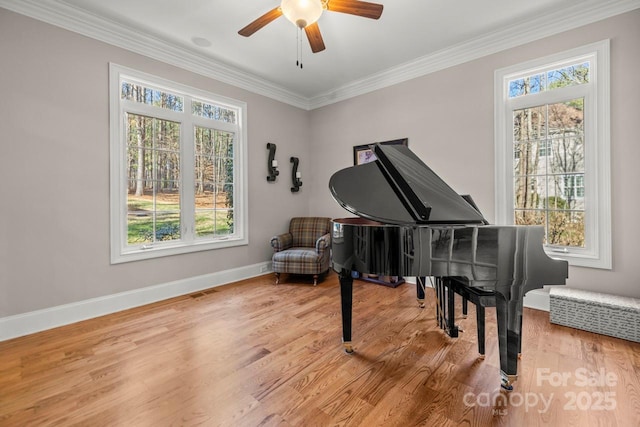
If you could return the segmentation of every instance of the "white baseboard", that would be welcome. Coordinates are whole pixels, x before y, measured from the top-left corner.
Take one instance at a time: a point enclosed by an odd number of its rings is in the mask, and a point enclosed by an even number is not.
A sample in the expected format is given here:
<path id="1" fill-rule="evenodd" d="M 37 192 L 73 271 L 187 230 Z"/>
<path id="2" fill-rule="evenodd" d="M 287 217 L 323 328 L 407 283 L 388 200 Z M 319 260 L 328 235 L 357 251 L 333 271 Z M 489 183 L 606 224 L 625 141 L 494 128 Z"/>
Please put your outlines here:
<path id="1" fill-rule="evenodd" d="M 106 296 L 25 313 L 7 317 L 0 318 L 0 341 L 7 340 L 101 316 L 183 295 L 241 280 L 247 279 L 271 272 L 271 261 L 256 264 L 166 283 Z M 524 306 L 548 312 L 550 308 L 549 291 L 542 289 L 537 289 L 529 292 L 524 298 Z M 415 284 L 415 278 L 404 278 L 409 283 Z M 428 280 L 426 286 L 431 287 Z"/>
<path id="2" fill-rule="evenodd" d="M 25 313 L 6 317 L 0 319 L 0 341 L 2 341 L 89 319 L 144 305 L 245 279 L 255 277 L 271 271 L 271 261 L 189 278 L 115 294 Z"/>
<path id="3" fill-rule="evenodd" d="M 523 305 L 526 307 L 543 311 L 550 312 L 550 300 L 549 291 L 546 289 L 535 289 L 528 292 L 524 297 Z"/>

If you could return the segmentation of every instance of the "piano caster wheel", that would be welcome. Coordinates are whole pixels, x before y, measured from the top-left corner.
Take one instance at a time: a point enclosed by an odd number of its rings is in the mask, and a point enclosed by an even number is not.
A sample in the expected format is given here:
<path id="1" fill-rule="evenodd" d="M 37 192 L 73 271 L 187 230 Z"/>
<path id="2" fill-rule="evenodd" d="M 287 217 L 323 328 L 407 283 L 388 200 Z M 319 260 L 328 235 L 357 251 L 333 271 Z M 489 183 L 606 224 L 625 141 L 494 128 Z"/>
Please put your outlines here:
<path id="1" fill-rule="evenodd" d="M 352 347 L 351 343 L 344 342 L 346 343 L 342 344 L 344 345 L 344 349 L 347 354 L 351 354 L 354 353 L 353 347 Z"/>
<path id="2" fill-rule="evenodd" d="M 509 392 L 513 390 L 513 385 L 507 381 L 504 381 L 504 379 L 501 383 L 501 389 Z"/>
<path id="3" fill-rule="evenodd" d="M 517 379 L 517 375 L 507 375 L 502 372 L 501 373 L 501 389 L 505 390 L 506 391 L 512 391 L 513 389 L 513 384 L 516 380 Z"/>
<path id="4" fill-rule="evenodd" d="M 425 308 L 425 304 L 424 299 L 417 299 L 417 301 L 420 309 L 421 308 Z"/>
<path id="5" fill-rule="evenodd" d="M 485 354 L 479 354 L 478 357 L 479 360 L 485 360 Z"/>
<path id="6" fill-rule="evenodd" d="M 518 358 L 519 360 L 522 359 L 522 353 L 518 353 Z"/>

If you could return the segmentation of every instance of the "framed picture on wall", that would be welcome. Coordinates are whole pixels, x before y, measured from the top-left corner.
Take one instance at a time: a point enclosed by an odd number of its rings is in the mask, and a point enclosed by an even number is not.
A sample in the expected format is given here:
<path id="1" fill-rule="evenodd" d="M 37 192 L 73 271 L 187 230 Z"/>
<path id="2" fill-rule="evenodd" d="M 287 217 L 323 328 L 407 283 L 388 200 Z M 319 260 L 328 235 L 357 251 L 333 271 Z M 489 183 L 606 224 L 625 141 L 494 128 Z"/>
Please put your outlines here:
<path id="1" fill-rule="evenodd" d="M 376 157 L 373 151 L 370 147 L 370 144 L 364 144 L 364 145 L 353 146 L 353 151 L 354 165 L 359 165 L 371 162 L 376 160 Z M 401 145 L 408 146 L 408 138 L 399 139 L 379 142 L 380 144 L 387 145 Z"/>

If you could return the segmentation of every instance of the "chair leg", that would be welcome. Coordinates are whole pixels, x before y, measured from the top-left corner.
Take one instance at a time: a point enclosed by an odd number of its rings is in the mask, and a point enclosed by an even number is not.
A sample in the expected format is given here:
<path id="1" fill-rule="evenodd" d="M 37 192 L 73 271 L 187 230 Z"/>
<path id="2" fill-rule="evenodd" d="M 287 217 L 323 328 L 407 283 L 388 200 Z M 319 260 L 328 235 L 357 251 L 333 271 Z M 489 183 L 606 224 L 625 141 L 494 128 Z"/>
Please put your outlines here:
<path id="1" fill-rule="evenodd" d="M 313 276 L 314 282 L 314 286 L 318 285 L 317 284 L 318 278 L 319 277 L 318 274 L 314 274 Z"/>
<path id="2" fill-rule="evenodd" d="M 276 272 L 275 275 L 276 280 L 275 281 L 275 285 L 278 285 L 279 283 L 280 273 Z"/>

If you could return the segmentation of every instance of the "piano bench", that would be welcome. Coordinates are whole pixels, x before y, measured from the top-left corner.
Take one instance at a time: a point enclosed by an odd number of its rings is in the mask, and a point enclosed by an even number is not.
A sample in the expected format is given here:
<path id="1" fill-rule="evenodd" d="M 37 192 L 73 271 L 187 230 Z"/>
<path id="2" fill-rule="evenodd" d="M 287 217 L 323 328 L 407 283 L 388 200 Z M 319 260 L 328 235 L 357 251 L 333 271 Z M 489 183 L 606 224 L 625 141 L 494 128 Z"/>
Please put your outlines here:
<path id="1" fill-rule="evenodd" d="M 439 313 L 444 313 L 445 321 L 447 324 L 446 331 L 453 331 L 453 333 L 447 332 L 451 337 L 457 337 L 458 328 L 455 324 L 454 301 L 455 294 L 462 296 L 463 316 L 467 314 L 467 302 L 469 301 L 475 305 L 476 313 L 478 348 L 479 355 L 485 356 L 485 307 L 496 307 L 495 292 L 469 287 L 465 284 L 453 278 L 444 279 L 440 278 L 436 278 L 435 285 L 448 289 L 445 293 L 443 288 L 438 294 L 441 296 Z"/>
<path id="2" fill-rule="evenodd" d="M 640 299 L 619 296 L 564 287 L 550 289 L 550 322 L 556 324 L 623 339 L 640 343 Z"/>
<path id="3" fill-rule="evenodd" d="M 454 291 L 460 295 L 463 299 L 463 313 L 466 317 L 466 302 L 469 301 L 475 305 L 477 329 L 478 347 L 478 351 L 483 357 L 485 354 L 485 307 L 496 307 L 495 292 L 491 291 L 485 291 L 478 288 L 473 288 L 461 285 L 454 287 Z"/>

